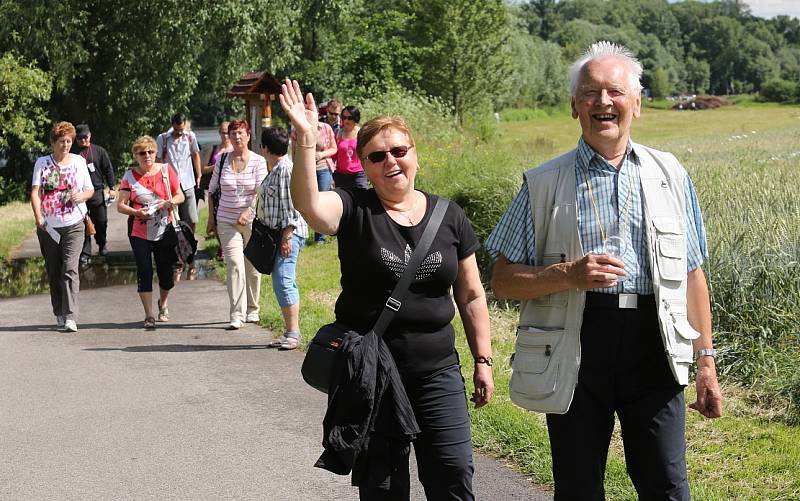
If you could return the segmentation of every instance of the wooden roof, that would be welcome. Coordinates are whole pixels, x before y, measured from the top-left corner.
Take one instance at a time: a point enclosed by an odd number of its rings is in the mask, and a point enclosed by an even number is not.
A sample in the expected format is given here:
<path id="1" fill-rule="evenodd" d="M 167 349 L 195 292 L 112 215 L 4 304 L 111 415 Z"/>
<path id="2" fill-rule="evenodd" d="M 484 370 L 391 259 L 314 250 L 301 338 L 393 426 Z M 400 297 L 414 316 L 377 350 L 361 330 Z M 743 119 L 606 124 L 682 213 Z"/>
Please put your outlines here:
<path id="1" fill-rule="evenodd" d="M 247 73 L 240 78 L 231 88 L 227 93 L 228 96 L 235 97 L 246 97 L 255 94 L 278 95 L 281 90 L 280 82 L 272 75 L 264 71 L 256 71 Z"/>

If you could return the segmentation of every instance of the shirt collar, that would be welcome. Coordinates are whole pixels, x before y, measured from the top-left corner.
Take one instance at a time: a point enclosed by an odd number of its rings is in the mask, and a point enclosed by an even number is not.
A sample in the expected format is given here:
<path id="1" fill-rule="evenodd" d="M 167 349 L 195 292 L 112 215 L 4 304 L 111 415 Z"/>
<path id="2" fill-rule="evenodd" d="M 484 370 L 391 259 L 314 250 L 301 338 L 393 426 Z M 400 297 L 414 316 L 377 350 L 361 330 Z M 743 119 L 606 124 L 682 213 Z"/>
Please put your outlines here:
<path id="1" fill-rule="evenodd" d="M 598 153 L 580 137 L 577 148 L 577 164 L 581 169 L 602 170 L 616 171 L 617 169 Z M 626 149 L 626 160 L 635 162 L 638 157 L 634 147 L 634 143 L 629 139 Z"/>

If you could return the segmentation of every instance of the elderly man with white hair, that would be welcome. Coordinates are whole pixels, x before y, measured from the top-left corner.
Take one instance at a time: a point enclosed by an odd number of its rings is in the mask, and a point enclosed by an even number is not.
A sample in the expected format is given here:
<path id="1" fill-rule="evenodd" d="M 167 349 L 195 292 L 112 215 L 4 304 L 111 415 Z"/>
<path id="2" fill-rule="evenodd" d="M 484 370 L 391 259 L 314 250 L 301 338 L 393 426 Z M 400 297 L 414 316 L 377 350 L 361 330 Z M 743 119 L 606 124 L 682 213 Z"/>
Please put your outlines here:
<path id="1" fill-rule="evenodd" d="M 579 121 L 582 133 L 575 149 L 524 173 L 523 186 L 485 244 L 496 260 L 491 283 L 497 297 L 522 301 L 510 390 L 511 400 L 523 407 L 546 413 L 553 463 L 555 499 L 604 500 L 604 473 L 615 413 L 620 422 L 628 472 L 641 499 L 689 499 L 684 437 L 685 415 L 684 388 L 688 383 L 690 365 L 696 363 L 697 401 L 688 406 L 710 419 L 722 415 L 722 395 L 717 380 L 708 288 L 701 266 L 707 255 L 705 231 L 695 191 L 688 174 L 673 155 L 635 143 L 629 138 L 632 121 L 640 115 L 642 66 L 627 48 L 608 42 L 596 42 L 570 67 L 571 115 Z"/>

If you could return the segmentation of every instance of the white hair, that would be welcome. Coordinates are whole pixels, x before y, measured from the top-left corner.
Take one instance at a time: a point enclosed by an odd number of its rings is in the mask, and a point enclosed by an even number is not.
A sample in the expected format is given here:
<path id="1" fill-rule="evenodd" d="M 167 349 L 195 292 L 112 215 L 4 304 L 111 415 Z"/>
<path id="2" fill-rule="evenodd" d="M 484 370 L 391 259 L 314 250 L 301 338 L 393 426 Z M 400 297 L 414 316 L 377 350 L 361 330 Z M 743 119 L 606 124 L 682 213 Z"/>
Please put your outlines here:
<path id="1" fill-rule="evenodd" d="M 599 41 L 594 43 L 585 51 L 583 55 L 572 64 L 569 69 L 570 95 L 575 98 L 582 70 L 588 62 L 598 59 L 608 57 L 614 57 L 620 59 L 629 65 L 630 88 L 636 92 L 640 92 L 642 88 L 640 81 L 643 69 L 639 61 L 629 49 L 622 45 L 607 41 Z"/>

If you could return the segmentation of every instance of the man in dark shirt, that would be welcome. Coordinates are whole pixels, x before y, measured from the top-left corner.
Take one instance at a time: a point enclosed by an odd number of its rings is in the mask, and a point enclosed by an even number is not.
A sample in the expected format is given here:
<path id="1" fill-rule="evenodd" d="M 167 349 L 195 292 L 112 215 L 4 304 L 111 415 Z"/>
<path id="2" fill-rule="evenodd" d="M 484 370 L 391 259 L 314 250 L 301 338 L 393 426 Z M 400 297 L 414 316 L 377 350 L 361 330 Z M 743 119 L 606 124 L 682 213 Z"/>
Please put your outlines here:
<path id="1" fill-rule="evenodd" d="M 105 256 L 107 252 L 106 246 L 107 224 L 107 214 L 104 190 L 104 182 L 109 188 L 109 198 L 113 199 L 115 195 L 115 177 L 113 167 L 107 152 L 103 147 L 91 143 L 91 132 L 88 124 L 81 124 L 76 127 L 76 147 L 74 152 L 82 156 L 86 161 L 92 183 L 95 191 L 93 197 L 86 201 L 90 217 L 96 228 L 95 239 L 99 248 L 98 255 Z M 81 254 L 80 261 L 82 265 L 88 265 L 91 260 L 91 236 L 86 236 Z"/>

